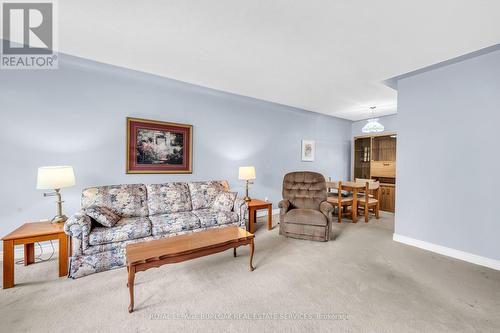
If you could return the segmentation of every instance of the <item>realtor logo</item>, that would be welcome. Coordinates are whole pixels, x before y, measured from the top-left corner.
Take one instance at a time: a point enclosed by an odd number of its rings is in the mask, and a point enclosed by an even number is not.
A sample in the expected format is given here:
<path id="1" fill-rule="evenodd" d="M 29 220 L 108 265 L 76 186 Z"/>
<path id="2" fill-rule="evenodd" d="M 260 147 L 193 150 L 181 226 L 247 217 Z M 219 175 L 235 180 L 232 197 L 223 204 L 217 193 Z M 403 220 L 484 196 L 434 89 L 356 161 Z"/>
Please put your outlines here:
<path id="1" fill-rule="evenodd" d="M 55 52 L 54 27 L 54 4 L 49 2 L 25 3 L 8 2 L 2 4 L 2 42 L 1 59 L 0 64 L 2 69 L 53 69 L 57 68 L 57 56 Z"/>

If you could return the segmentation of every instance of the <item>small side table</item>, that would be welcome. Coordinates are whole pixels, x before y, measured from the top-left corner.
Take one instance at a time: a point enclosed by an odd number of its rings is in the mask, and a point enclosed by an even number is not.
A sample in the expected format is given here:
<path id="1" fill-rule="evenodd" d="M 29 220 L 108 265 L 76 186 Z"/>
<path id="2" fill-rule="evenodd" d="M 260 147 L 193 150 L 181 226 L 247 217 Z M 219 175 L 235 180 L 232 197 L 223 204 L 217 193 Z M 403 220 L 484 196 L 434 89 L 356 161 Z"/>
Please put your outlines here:
<path id="1" fill-rule="evenodd" d="M 249 232 L 253 234 L 254 233 L 256 218 L 256 214 L 258 210 L 267 209 L 268 209 L 268 230 L 272 230 L 272 203 L 264 201 L 257 199 L 251 199 L 251 201 L 247 202 L 249 214 Z"/>
<path id="2" fill-rule="evenodd" d="M 24 224 L 3 238 L 3 289 L 14 287 L 14 246 L 24 244 L 24 265 L 26 266 L 35 262 L 35 250 L 34 243 L 51 240 L 58 240 L 59 244 L 59 277 L 66 276 L 68 272 L 68 253 L 72 253 L 71 244 L 71 238 L 64 233 L 64 223 L 52 223 L 48 222 L 32 222 Z"/>

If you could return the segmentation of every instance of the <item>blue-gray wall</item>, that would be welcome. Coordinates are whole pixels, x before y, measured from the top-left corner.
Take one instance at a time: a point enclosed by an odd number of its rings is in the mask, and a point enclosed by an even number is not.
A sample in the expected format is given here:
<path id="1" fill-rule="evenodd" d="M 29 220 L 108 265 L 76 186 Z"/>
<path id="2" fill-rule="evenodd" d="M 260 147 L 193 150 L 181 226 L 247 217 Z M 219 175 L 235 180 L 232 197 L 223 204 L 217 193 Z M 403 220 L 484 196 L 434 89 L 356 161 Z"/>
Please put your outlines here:
<path id="1" fill-rule="evenodd" d="M 337 179 L 348 179 L 349 172 L 351 122 L 288 107 L 191 85 L 168 79 L 67 56 L 61 55 L 59 69 L 50 71 L 0 71 L 0 125 L 1 186 L 0 213 L 0 236 L 26 221 L 51 217 L 56 209 L 52 198 L 42 198 L 42 192 L 35 189 L 37 167 L 47 165 L 72 165 L 75 169 L 77 186 L 63 190 L 66 214 L 71 213 L 78 209 L 81 189 L 86 186 L 125 183 L 154 183 L 183 180 L 227 179 L 233 189 L 243 193 L 243 183 L 237 179 L 239 166 L 256 165 L 257 178 L 250 194 L 261 199 L 268 197 L 275 205 L 280 200 L 282 176 L 288 171 L 301 170 L 314 170 Z M 194 171 L 192 175 L 125 175 L 126 116 L 190 124 L 194 125 Z M 301 162 L 301 139 L 316 139 L 316 162 Z"/>
<path id="2" fill-rule="evenodd" d="M 500 212 L 499 208 L 500 170 L 500 50 L 398 80 L 398 133 L 396 219 L 395 233 L 401 235 L 493 259 L 500 260 Z"/>
<path id="3" fill-rule="evenodd" d="M 397 114 L 393 114 L 393 115 L 378 117 L 379 121 L 383 126 L 384 124 L 384 132 L 379 134 L 382 134 L 386 132 L 397 132 Z M 364 127 L 367 122 L 367 120 L 359 120 L 361 121 L 356 121 L 352 123 L 352 137 L 367 135 L 367 134 L 362 132 L 362 128 Z"/>

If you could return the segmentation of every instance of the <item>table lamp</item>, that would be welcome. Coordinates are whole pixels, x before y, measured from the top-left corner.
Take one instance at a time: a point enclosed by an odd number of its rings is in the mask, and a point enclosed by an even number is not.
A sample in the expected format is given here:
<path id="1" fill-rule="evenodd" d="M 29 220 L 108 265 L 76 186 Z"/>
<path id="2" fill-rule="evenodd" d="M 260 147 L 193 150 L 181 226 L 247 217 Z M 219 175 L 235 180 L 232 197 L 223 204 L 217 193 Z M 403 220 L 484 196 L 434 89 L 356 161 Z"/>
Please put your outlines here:
<path id="1" fill-rule="evenodd" d="M 52 196 L 56 196 L 57 210 L 56 216 L 52 217 L 51 223 L 65 222 L 67 218 L 62 212 L 62 203 L 60 191 L 61 188 L 69 187 L 75 185 L 75 177 L 73 168 L 70 166 L 47 166 L 38 168 L 37 185 L 37 189 L 48 190 L 52 190 L 55 192 L 43 193 L 44 197 Z"/>
<path id="2" fill-rule="evenodd" d="M 246 182 L 246 194 L 244 200 L 248 203 L 251 199 L 248 194 L 249 184 L 253 184 L 254 183 L 249 181 L 254 179 L 256 178 L 255 167 L 251 166 L 242 166 L 244 167 L 239 167 L 239 179 L 241 180 L 245 180 Z"/>

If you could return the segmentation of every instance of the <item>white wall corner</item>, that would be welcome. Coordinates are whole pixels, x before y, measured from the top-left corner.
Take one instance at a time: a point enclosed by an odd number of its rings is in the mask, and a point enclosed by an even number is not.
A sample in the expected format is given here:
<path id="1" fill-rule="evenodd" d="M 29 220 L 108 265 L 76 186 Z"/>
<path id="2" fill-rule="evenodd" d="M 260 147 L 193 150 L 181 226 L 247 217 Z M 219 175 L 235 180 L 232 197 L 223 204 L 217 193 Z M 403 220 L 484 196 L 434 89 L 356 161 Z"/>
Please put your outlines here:
<path id="1" fill-rule="evenodd" d="M 493 259 L 458 250 L 439 245 L 416 239 L 394 233 L 393 236 L 393 240 L 397 242 L 416 247 L 450 257 L 486 267 L 496 270 L 500 270 L 500 261 Z"/>

